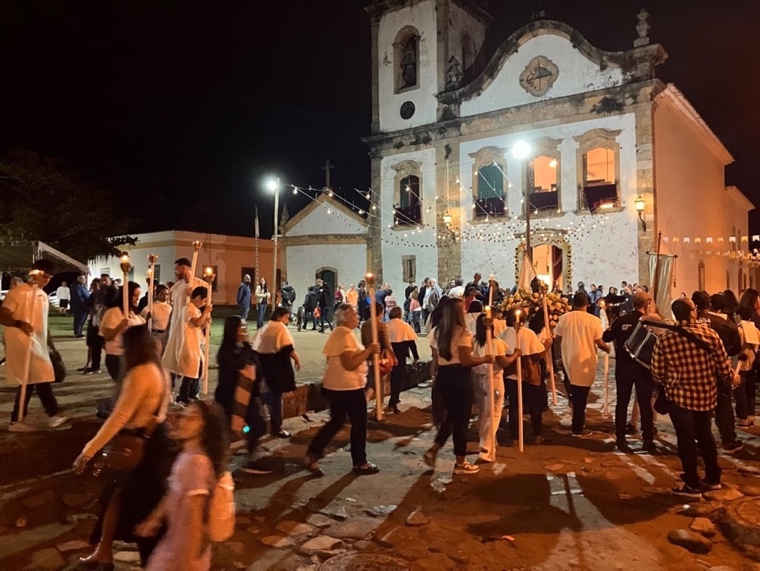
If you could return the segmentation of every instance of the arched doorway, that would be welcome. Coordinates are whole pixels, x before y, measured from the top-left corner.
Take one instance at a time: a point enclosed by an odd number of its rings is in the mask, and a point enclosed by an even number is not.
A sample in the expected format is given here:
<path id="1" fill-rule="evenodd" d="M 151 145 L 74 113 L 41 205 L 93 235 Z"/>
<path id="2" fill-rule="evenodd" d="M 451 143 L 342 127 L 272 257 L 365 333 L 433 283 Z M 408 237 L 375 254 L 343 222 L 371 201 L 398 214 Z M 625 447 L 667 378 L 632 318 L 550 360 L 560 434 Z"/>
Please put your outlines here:
<path id="1" fill-rule="evenodd" d="M 536 273 L 540 279 L 552 287 L 559 287 L 563 289 L 572 283 L 572 265 L 571 244 L 562 236 L 555 233 L 544 233 L 538 232 L 531 235 L 532 260 Z M 521 243 L 515 250 L 515 281 L 519 283 L 519 275 L 523 251 L 525 246 Z"/>
<path id="2" fill-rule="evenodd" d="M 334 294 L 337 288 L 338 280 L 337 282 L 338 273 L 336 268 L 327 267 L 323 267 L 316 270 L 315 280 L 320 279 L 329 285 L 331 292 Z"/>

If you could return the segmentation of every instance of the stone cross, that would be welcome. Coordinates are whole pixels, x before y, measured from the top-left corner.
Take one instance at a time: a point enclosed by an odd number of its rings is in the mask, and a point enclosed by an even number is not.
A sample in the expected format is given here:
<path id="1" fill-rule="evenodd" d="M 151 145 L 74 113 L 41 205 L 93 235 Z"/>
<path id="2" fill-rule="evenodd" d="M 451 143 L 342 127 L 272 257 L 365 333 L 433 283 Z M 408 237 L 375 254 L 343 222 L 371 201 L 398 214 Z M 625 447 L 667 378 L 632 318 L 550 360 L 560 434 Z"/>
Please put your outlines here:
<path id="1" fill-rule="evenodd" d="M 331 160 L 327 159 L 325 165 L 320 168 L 325 171 L 326 180 L 325 184 L 325 188 L 327 189 L 331 189 L 330 182 L 330 173 L 331 169 L 335 168 L 335 165 L 331 165 L 330 161 Z"/>

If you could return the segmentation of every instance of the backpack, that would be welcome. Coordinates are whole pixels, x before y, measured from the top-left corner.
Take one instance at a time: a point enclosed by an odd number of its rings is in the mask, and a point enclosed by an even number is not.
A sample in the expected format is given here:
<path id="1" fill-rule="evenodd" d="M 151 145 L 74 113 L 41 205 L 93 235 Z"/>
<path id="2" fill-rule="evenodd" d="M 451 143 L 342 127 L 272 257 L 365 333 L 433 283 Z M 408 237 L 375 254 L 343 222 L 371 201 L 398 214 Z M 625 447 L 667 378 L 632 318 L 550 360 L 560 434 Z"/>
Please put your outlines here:
<path id="1" fill-rule="evenodd" d="M 215 542 L 220 542 L 228 540 L 234 533 L 236 521 L 236 509 L 234 497 L 234 482 L 230 471 L 226 471 L 217 480 L 212 491 L 208 506 L 208 514 L 206 526 L 206 532 L 210 541 Z"/>

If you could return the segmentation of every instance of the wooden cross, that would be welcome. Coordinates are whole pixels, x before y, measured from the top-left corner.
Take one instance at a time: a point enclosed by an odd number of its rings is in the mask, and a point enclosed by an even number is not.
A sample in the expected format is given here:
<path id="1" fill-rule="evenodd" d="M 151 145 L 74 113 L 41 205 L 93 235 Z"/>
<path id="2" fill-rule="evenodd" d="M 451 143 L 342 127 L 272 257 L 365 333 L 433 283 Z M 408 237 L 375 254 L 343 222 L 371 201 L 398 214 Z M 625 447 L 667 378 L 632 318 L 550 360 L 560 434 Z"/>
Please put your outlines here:
<path id="1" fill-rule="evenodd" d="M 320 168 L 326 172 L 326 179 L 325 188 L 327 189 L 331 189 L 330 180 L 330 173 L 331 169 L 335 168 L 335 165 L 331 165 L 330 161 L 331 160 L 327 159 L 325 165 Z"/>

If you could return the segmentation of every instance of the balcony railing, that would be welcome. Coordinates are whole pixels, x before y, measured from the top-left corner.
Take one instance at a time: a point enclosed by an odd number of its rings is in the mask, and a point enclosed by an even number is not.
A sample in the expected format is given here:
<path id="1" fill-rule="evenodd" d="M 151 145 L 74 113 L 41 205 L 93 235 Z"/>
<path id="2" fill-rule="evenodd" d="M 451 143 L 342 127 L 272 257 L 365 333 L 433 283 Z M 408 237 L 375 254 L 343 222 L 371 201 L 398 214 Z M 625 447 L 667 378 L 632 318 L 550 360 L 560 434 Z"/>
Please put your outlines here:
<path id="1" fill-rule="evenodd" d="M 411 226 L 420 224 L 422 220 L 421 213 L 421 208 L 419 204 L 408 207 L 399 207 L 394 209 L 394 226 Z"/>
<path id="2" fill-rule="evenodd" d="M 555 211 L 559 209 L 559 193 L 556 189 L 551 191 L 535 191 L 530 194 L 530 204 L 532 212 L 539 211 Z"/>
<path id="3" fill-rule="evenodd" d="M 505 202 L 504 199 L 497 197 L 492 197 L 494 198 L 475 199 L 474 218 L 479 219 L 489 217 L 503 217 L 507 215 Z"/>
<path id="4" fill-rule="evenodd" d="M 611 182 L 603 181 L 599 182 L 589 181 L 582 188 L 581 197 L 581 208 L 594 211 L 605 205 L 612 207 L 617 207 L 619 203 L 617 182 Z"/>

